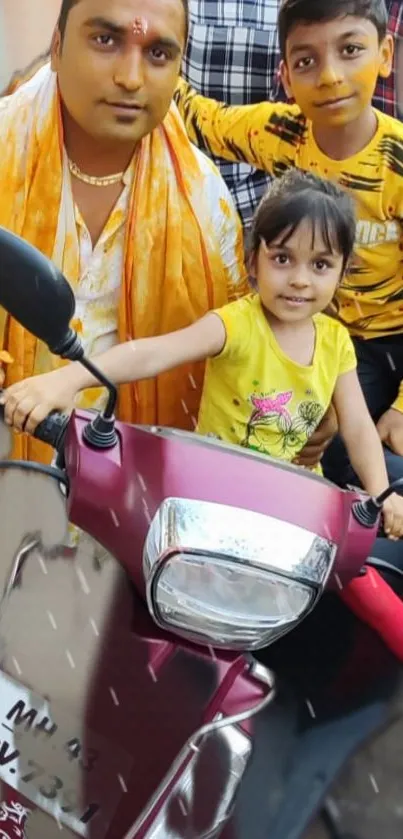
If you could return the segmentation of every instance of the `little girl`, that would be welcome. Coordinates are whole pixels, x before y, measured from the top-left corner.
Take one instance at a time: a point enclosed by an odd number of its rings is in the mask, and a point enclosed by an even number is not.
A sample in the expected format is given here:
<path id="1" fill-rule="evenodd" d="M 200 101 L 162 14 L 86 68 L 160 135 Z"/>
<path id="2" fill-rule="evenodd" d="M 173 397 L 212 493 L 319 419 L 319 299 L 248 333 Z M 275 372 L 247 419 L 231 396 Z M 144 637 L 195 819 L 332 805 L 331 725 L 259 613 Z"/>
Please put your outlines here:
<path id="1" fill-rule="evenodd" d="M 184 363 L 207 359 L 204 386 L 196 431 L 297 463 L 298 455 L 333 400 L 340 430 L 352 464 L 365 490 L 376 497 L 389 485 L 381 442 L 369 413 L 357 377 L 355 352 L 347 330 L 335 319 L 325 314 L 343 277 L 352 253 L 356 229 L 352 201 L 340 188 L 313 175 L 291 170 L 283 178 L 276 180 L 256 211 L 251 232 L 250 271 L 254 293 L 207 315 L 187 328 L 162 336 L 126 342 L 93 359 L 106 376 L 117 384 L 153 377 Z M 4 396 L 6 421 L 30 432 L 52 409 L 69 410 L 79 391 L 98 384 L 78 362 L 9 387 Z M 403 661 L 403 605 L 378 575 L 369 570 L 366 576 L 353 581 L 342 596 L 355 611 L 376 628 Z M 403 536 L 403 498 L 393 494 L 383 506 L 385 532 L 391 539 Z M 384 604 L 379 614 L 380 598 Z"/>

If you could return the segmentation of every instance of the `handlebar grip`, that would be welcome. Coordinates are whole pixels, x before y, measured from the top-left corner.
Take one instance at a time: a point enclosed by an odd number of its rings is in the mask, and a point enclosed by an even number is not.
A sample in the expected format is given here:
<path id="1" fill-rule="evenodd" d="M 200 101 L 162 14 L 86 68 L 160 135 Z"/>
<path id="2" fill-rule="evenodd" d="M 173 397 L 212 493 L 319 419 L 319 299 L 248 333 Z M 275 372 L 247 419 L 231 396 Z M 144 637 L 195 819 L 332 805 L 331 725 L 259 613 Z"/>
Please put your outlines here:
<path id="1" fill-rule="evenodd" d="M 69 420 L 69 416 L 55 411 L 49 414 L 36 428 L 32 436 L 44 443 L 48 444 L 58 451 L 62 448 L 65 434 Z M 0 421 L 4 421 L 4 405 L 0 405 Z M 0 388 L 0 397 L 3 392 Z"/>
<path id="2" fill-rule="evenodd" d="M 38 425 L 33 434 L 34 437 L 42 442 L 49 444 L 59 452 L 63 444 L 65 434 L 69 420 L 69 416 L 58 412 L 52 412 Z"/>

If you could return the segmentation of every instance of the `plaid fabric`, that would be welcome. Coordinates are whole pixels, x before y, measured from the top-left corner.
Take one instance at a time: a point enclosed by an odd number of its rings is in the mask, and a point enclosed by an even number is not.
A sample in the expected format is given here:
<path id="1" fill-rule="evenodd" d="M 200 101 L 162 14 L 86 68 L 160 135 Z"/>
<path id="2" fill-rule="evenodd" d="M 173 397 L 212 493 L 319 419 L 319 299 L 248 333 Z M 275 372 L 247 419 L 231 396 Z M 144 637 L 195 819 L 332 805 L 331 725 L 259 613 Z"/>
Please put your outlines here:
<path id="1" fill-rule="evenodd" d="M 396 78 L 397 69 L 396 64 L 396 58 L 397 46 L 399 39 L 403 37 L 403 0 L 386 0 L 389 18 L 388 29 L 394 38 L 395 46 L 395 56 L 393 70 L 389 78 L 385 79 L 379 79 L 373 102 L 376 107 L 385 113 L 397 118 L 401 118 L 402 114 L 402 105 L 399 106 L 397 99 Z"/>
<path id="2" fill-rule="evenodd" d="M 277 20 L 278 0 L 190 0 L 190 30 L 188 47 L 184 62 L 183 75 L 200 93 L 229 104 L 251 104 L 280 98 L 280 88 L 277 78 L 277 68 L 279 57 L 276 24 Z M 215 160 L 231 192 L 244 224 L 248 223 L 269 181 L 267 174 L 255 170 L 245 164 L 232 164 Z"/>

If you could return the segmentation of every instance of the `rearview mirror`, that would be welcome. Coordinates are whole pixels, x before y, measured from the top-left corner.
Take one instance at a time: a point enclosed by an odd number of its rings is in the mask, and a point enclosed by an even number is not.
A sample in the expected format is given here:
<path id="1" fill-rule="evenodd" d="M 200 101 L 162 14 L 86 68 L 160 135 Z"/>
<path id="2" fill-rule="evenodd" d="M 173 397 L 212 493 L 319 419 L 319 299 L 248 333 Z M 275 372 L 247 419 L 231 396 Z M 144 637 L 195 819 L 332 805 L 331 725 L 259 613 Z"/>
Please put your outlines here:
<path id="1" fill-rule="evenodd" d="M 75 298 L 69 283 L 53 263 L 38 250 L 19 237 L 0 226 L 0 305 L 26 329 L 47 345 L 52 353 L 73 360 L 81 358 L 83 351 L 76 334 L 69 326 L 75 311 Z"/>

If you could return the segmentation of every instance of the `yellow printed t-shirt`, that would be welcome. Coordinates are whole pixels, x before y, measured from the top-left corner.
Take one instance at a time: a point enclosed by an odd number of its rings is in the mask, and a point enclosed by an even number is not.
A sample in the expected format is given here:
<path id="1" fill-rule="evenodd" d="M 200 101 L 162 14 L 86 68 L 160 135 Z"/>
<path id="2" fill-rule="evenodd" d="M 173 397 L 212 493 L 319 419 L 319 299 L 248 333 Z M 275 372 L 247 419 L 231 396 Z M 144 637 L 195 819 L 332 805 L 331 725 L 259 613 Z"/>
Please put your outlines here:
<path id="1" fill-rule="evenodd" d="M 338 377 L 356 368 L 356 359 L 353 344 L 345 327 L 337 321 L 323 314 L 315 314 L 316 341 L 312 365 L 303 366 L 288 358 L 280 348 L 267 321 L 258 296 L 254 294 L 216 310 L 224 324 L 227 337 L 224 349 L 218 356 L 208 360 L 197 429 L 200 434 L 214 434 L 224 441 L 242 445 L 280 459 L 292 461 L 301 450 L 314 431 L 330 404 Z"/>
<path id="2" fill-rule="evenodd" d="M 403 124 L 394 118 L 375 111 L 378 122 L 377 132 L 369 144 L 357 154 L 345 160 L 332 160 L 319 149 L 313 136 L 312 123 L 305 118 L 298 106 L 281 103 L 262 103 L 255 105 L 230 107 L 199 95 L 181 79 L 177 89 L 176 98 L 190 138 L 199 146 L 213 154 L 229 160 L 245 161 L 278 177 L 293 166 L 334 181 L 351 193 L 356 203 L 357 229 L 355 257 L 351 272 L 338 290 L 339 317 L 352 334 L 367 339 L 403 333 L 403 240 L 401 227 L 403 216 Z"/>

